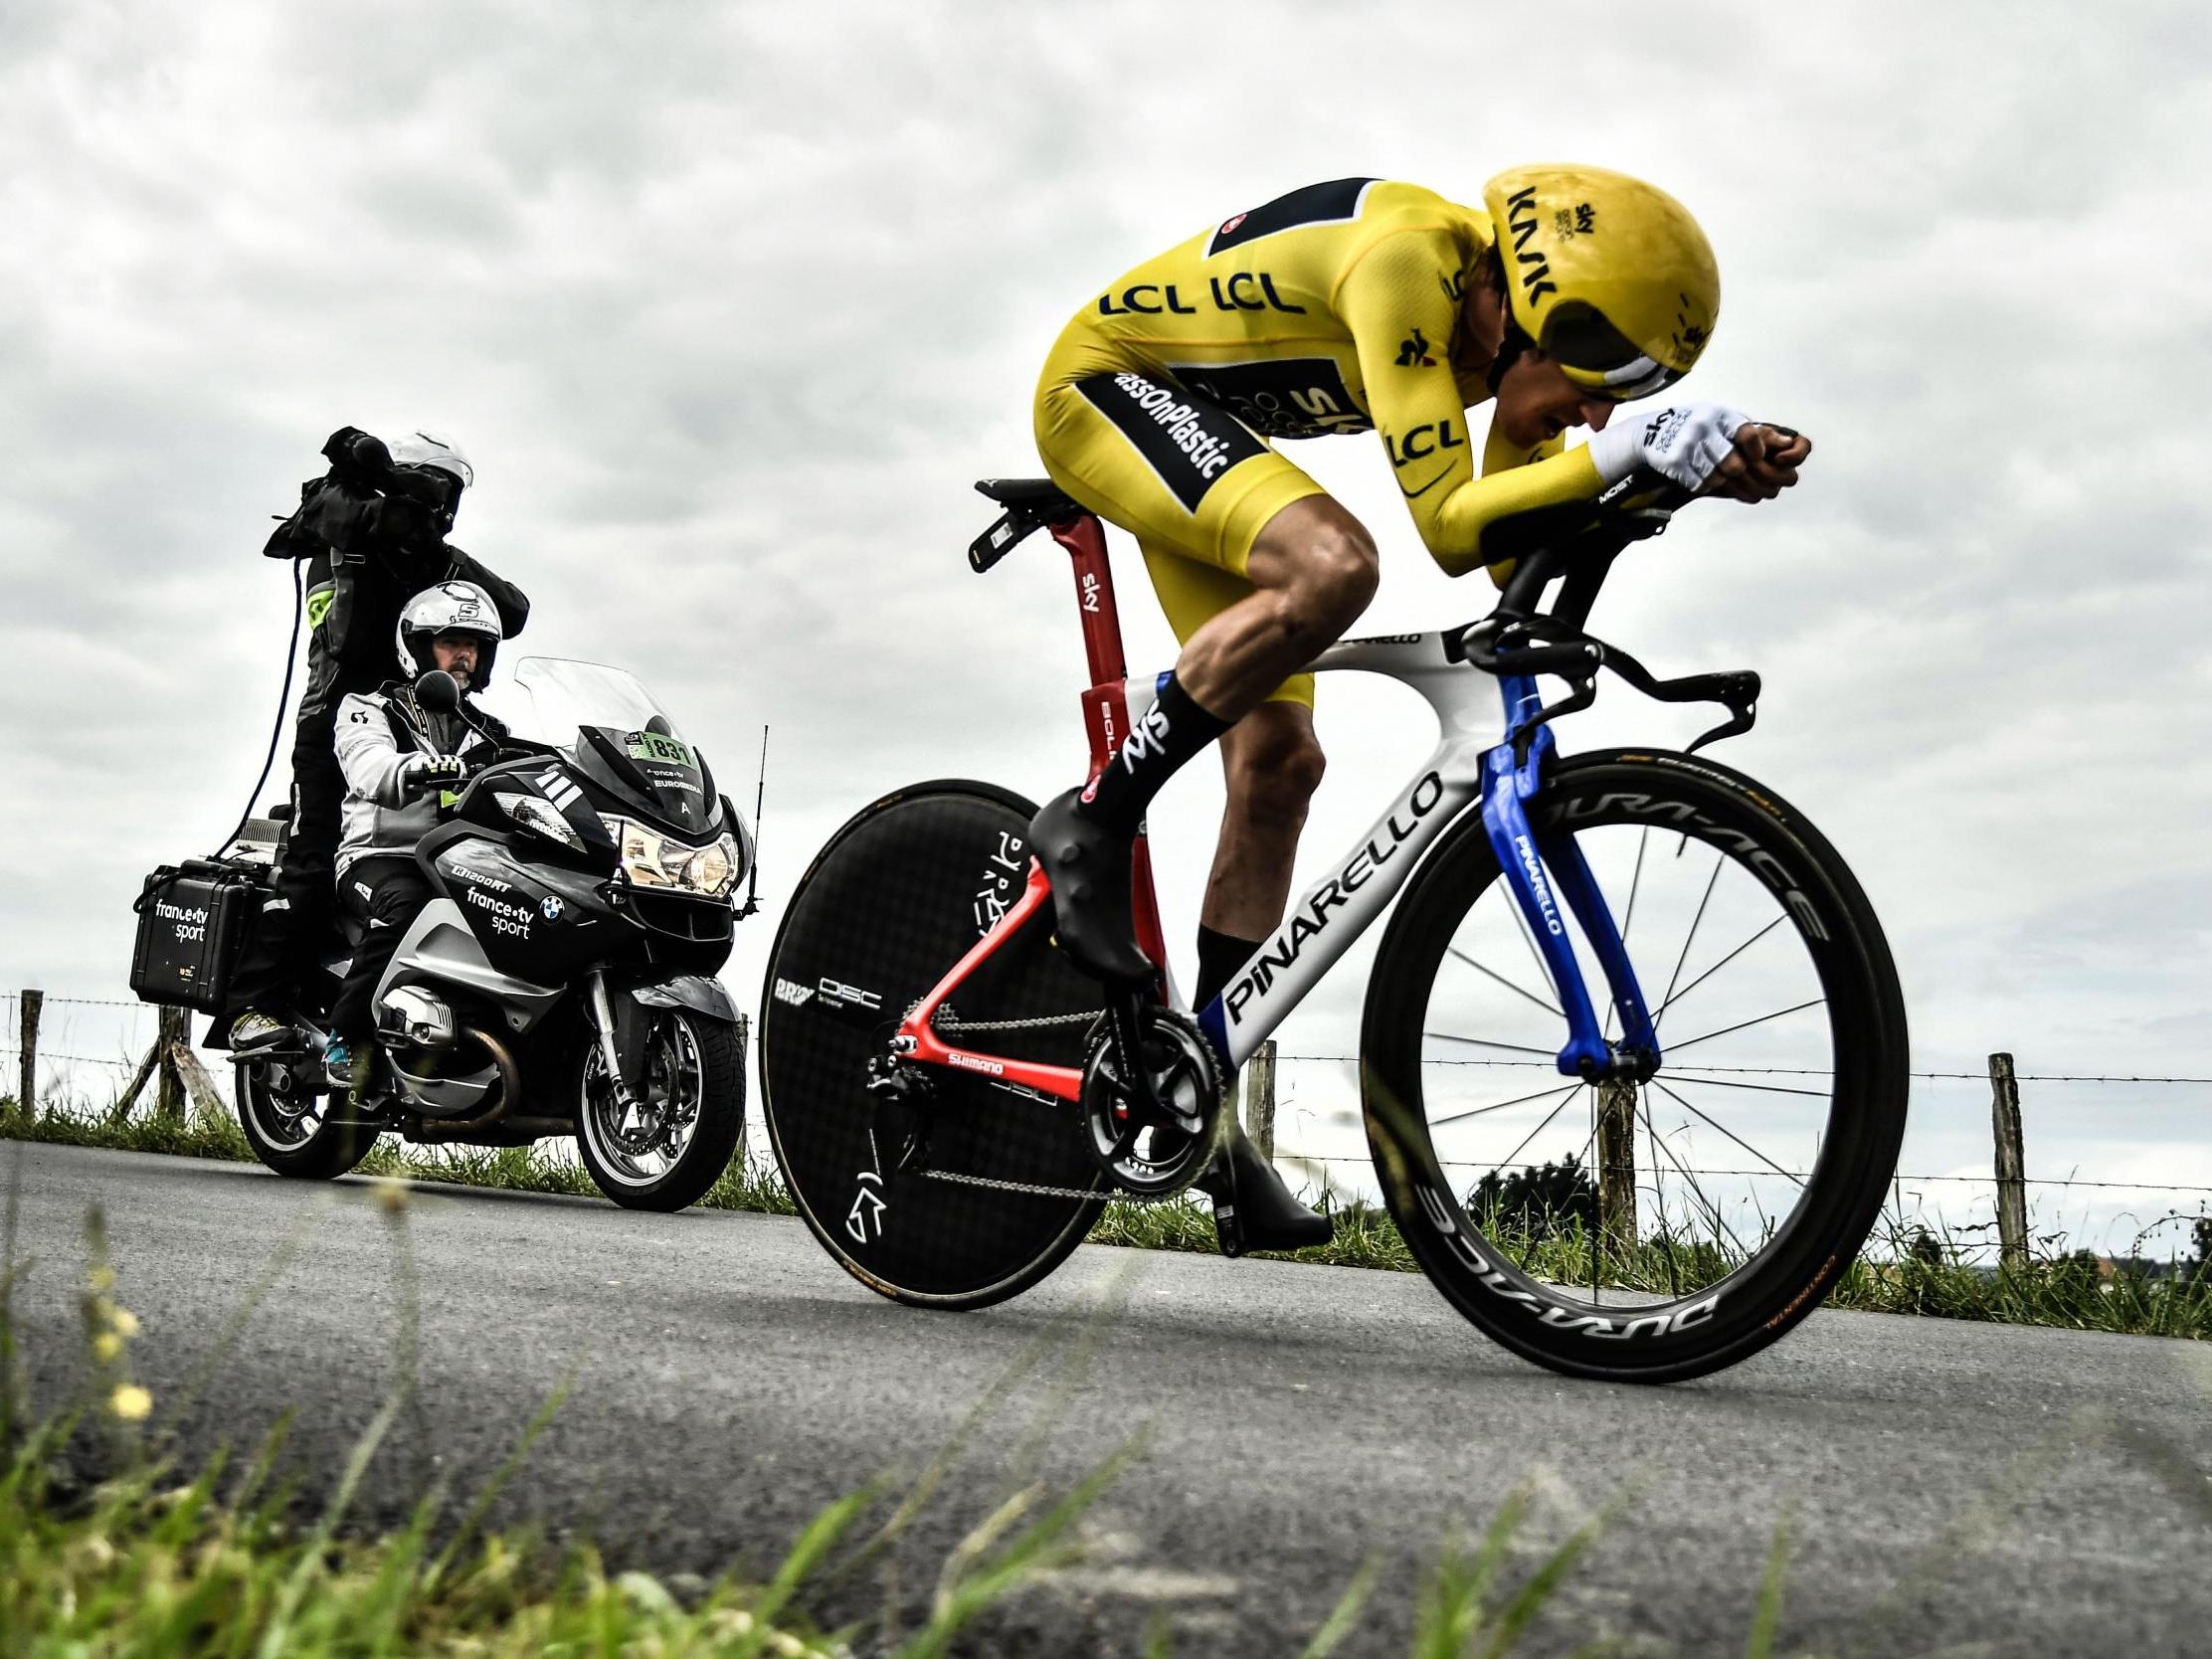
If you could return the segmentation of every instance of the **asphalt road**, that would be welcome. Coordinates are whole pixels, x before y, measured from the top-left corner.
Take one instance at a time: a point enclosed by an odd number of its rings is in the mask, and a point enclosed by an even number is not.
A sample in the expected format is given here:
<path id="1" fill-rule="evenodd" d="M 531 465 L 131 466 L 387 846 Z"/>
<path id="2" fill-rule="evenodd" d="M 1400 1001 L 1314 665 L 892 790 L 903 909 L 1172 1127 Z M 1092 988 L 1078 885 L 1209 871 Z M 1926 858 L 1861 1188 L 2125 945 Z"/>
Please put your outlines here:
<path id="1" fill-rule="evenodd" d="M 133 1363 L 186 1446 L 252 1441 L 296 1403 L 290 1456 L 311 1487 L 331 1477 L 399 1375 L 406 1247 L 420 1287 L 419 1400 L 371 1471 L 370 1512 L 397 1515 L 432 1471 L 469 1492 L 500 1463 L 557 1382 L 574 1385 L 497 1514 L 596 1535 L 619 1563 L 710 1576 L 736 1560 L 765 1569 L 822 1506 L 887 1472 L 912 1476 L 975 1419 L 943 1483 L 883 1569 L 849 1580 L 828 1609 L 845 1617 L 926 1596 L 947 1551 L 1012 1489 L 1039 1477 L 1063 1491 L 1147 1424 L 1151 1445 L 1086 1521 L 1087 1557 L 1000 1612 L 969 1648 L 984 1654 L 1137 1652 L 1159 1607 L 1185 1655 L 1296 1654 L 1366 1557 L 1382 1564 L 1378 1596 L 1348 1652 L 1403 1653 L 1421 1576 L 1453 1528 L 1478 1529 L 1518 1485 L 1534 1494 L 1517 1552 L 1525 1567 L 1632 1482 L 1625 1506 L 1522 1652 L 1563 1652 L 1605 1633 L 1632 1639 L 1627 1651 L 1741 1652 L 1777 1521 L 1795 1516 L 1782 1644 L 1834 1654 L 2204 1654 L 2212 1621 L 2212 1353 L 2195 1344 L 1823 1311 L 1768 1353 L 1717 1377 L 1660 1389 L 1573 1382 L 1527 1366 L 1481 1339 L 1417 1276 L 1087 1247 L 1026 1298 L 978 1315 L 925 1314 L 881 1301 L 835 1268 L 797 1221 L 745 1214 L 629 1215 L 592 1200 L 420 1188 L 396 1220 L 360 1182 L 306 1187 L 238 1166 L 13 1144 L 0 1150 L 0 1176 L 21 1157 L 17 1254 L 36 1258 L 15 1307 L 34 1386 L 51 1401 L 83 1377 L 77 1310 L 89 1206 L 104 1207 L 121 1302 L 142 1318 Z M 272 1268 L 199 1403 L 174 1408 Z"/>

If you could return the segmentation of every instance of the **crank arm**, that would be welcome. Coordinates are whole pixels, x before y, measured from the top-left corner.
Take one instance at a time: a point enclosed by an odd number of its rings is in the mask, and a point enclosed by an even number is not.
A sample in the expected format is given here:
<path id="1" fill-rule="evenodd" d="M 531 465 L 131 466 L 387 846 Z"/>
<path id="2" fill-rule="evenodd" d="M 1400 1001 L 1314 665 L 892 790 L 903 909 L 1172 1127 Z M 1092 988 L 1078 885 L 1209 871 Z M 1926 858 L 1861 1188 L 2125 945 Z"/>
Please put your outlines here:
<path id="1" fill-rule="evenodd" d="M 1175 1124 L 1180 1116 L 1158 1099 L 1144 1053 L 1139 996 L 1135 993 L 1118 993 L 1111 998 L 1107 1011 L 1121 1064 L 1120 1094 L 1129 1102 L 1130 1136 L 1147 1124 Z"/>

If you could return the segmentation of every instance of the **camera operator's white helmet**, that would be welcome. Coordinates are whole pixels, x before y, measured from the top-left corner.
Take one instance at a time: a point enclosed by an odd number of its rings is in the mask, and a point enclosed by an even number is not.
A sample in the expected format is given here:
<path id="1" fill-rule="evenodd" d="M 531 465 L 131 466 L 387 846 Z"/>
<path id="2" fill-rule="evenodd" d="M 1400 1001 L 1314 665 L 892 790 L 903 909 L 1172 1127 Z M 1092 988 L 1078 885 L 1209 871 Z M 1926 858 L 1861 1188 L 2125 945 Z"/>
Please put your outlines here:
<path id="1" fill-rule="evenodd" d="M 396 631 L 397 653 L 403 676 L 410 680 L 438 666 L 432 645 L 441 633 L 461 632 L 478 636 L 482 643 L 468 689 L 477 692 L 488 682 L 498 644 L 503 638 L 503 626 L 496 606 L 484 589 L 474 583 L 457 580 L 440 583 L 415 595 L 403 609 Z"/>
<path id="2" fill-rule="evenodd" d="M 432 467 L 447 472 L 464 486 L 473 485 L 473 466 L 459 446 L 433 434 L 417 430 L 402 435 L 388 445 L 395 466 Z"/>

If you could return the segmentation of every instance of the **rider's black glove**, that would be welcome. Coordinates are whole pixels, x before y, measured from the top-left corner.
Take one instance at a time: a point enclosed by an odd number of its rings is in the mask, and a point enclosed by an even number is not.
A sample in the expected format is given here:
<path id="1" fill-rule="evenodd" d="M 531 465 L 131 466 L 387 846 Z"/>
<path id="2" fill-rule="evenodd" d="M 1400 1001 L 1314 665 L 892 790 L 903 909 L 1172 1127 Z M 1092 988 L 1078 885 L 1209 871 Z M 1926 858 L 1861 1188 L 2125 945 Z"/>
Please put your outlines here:
<path id="1" fill-rule="evenodd" d="M 416 755 L 406 761 L 403 777 L 403 789 L 410 795 L 427 794 L 434 790 L 449 788 L 465 780 L 469 774 L 465 762 L 459 757 L 450 755 Z"/>

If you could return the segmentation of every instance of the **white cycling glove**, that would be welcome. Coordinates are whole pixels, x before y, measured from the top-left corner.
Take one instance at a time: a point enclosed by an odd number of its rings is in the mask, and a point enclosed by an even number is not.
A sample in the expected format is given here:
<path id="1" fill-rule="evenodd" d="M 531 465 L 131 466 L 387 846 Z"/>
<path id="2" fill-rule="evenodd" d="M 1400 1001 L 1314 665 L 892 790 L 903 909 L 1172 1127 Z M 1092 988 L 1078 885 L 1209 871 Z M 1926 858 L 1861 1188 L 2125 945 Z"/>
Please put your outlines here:
<path id="1" fill-rule="evenodd" d="M 1617 418 L 1603 430 L 1591 434 L 1586 444 L 1590 458 L 1604 483 L 1609 486 L 1644 466 L 1688 490 L 1700 490 L 1733 449 L 1733 436 L 1750 418 L 1738 411 L 1718 404 L 1700 403 L 1673 407 L 1632 418 Z"/>

